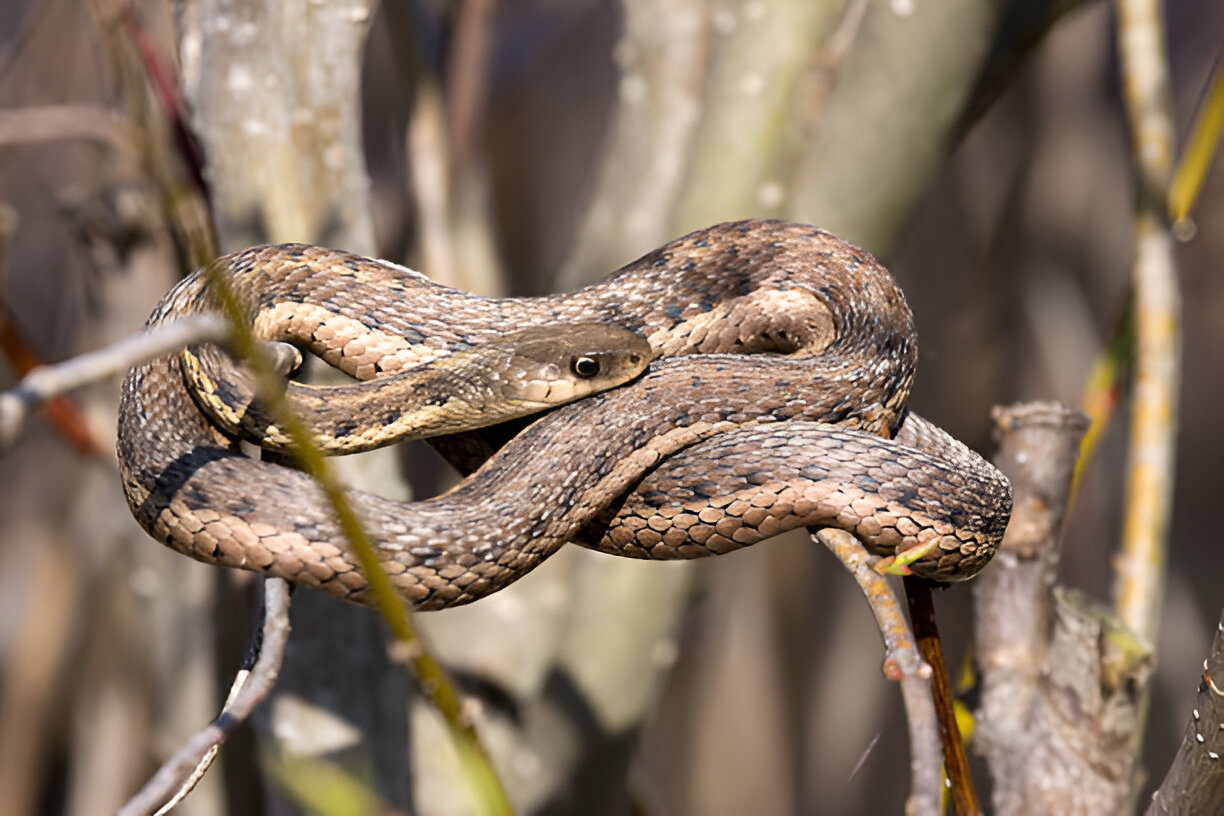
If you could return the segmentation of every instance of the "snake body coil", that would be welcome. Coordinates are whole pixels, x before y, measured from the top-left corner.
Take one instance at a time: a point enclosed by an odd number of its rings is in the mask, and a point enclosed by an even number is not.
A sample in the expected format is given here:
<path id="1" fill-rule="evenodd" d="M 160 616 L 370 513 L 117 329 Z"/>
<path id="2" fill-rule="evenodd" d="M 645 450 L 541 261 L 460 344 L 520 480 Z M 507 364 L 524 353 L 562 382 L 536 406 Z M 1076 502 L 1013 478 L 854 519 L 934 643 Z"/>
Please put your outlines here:
<path id="1" fill-rule="evenodd" d="M 912 556 L 914 573 L 946 581 L 969 577 L 993 555 L 1010 513 L 1010 486 L 981 458 L 905 409 L 917 356 L 911 314 L 891 276 L 868 255 L 824 232 L 799 224 L 751 221 L 715 226 L 672 242 L 597 284 L 571 294 L 529 299 L 488 299 L 441 287 L 400 266 L 297 244 L 248 250 L 222 260 L 259 336 L 308 348 L 359 379 L 370 379 L 456 354 L 518 330 L 580 323 L 613 325 L 646 337 L 656 357 L 644 374 L 626 385 L 553 410 L 516 435 L 456 489 L 435 499 L 405 504 L 358 492 L 351 497 L 402 596 L 419 608 L 442 608 L 475 600 L 516 580 L 568 540 L 634 558 L 685 558 L 725 552 L 797 526 L 839 526 L 855 533 L 877 552 Z M 234 437 L 221 431 L 188 395 L 183 355 L 172 355 L 133 369 L 124 384 L 118 451 L 127 496 L 136 519 L 156 538 L 198 560 L 262 571 L 364 603 L 367 587 L 317 487 L 303 473 L 242 457 Z M 149 323 L 212 307 L 199 272 L 167 294 Z M 232 376 L 220 356 L 200 350 L 204 378 Z"/>

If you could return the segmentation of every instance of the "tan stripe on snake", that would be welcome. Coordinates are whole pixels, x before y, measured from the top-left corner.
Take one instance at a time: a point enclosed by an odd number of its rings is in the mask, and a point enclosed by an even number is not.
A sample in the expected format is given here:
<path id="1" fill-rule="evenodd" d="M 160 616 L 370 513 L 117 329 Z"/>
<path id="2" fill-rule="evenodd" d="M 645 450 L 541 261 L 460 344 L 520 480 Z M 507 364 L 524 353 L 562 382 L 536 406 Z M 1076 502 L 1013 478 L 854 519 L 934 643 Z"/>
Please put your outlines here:
<path id="1" fill-rule="evenodd" d="M 991 466 L 934 426 L 905 410 L 917 355 L 911 313 L 893 279 L 869 255 L 822 231 L 800 224 L 754 221 L 720 225 L 685 236 L 623 268 L 605 281 L 570 294 L 528 299 L 489 299 L 451 290 L 393 264 L 303 245 L 254 248 L 222 260 L 261 338 L 294 342 L 364 380 L 449 357 L 533 327 L 606 324 L 646 337 L 655 358 L 644 373 L 626 384 L 551 410 L 509 440 L 455 490 L 430 500 L 403 504 L 362 492 L 352 497 L 400 594 L 418 608 L 434 609 L 470 602 L 515 581 L 569 540 L 618 555 L 669 560 L 724 553 L 800 526 L 847 528 L 880 555 L 902 555 L 916 574 L 940 580 L 969 578 L 994 554 L 1010 513 L 1010 486 Z M 241 426 L 243 379 L 219 352 L 200 350 L 198 357 L 173 355 L 133 369 L 124 385 L 118 451 L 128 500 L 138 521 L 157 539 L 199 560 L 276 575 L 359 602 L 368 602 L 366 586 L 316 485 L 299 471 L 247 458 L 193 401 L 183 373 L 184 358 L 213 408 L 224 400 Z M 338 410 L 291 384 L 291 393 L 334 441 L 360 436 L 360 447 L 390 441 L 377 429 L 405 412 L 371 398 L 382 382 L 353 385 Z M 600 388 L 633 374 L 635 347 L 623 332 L 609 332 L 608 349 L 593 349 L 598 330 L 553 345 L 562 379 L 566 361 L 593 351 L 614 372 Z M 166 295 L 150 324 L 211 307 L 198 272 Z M 463 467 L 476 465 L 480 431 L 438 438 L 440 448 Z M 345 408 L 360 393 L 371 401 L 360 413 Z M 255 417 L 242 432 L 259 432 L 267 422 Z"/>

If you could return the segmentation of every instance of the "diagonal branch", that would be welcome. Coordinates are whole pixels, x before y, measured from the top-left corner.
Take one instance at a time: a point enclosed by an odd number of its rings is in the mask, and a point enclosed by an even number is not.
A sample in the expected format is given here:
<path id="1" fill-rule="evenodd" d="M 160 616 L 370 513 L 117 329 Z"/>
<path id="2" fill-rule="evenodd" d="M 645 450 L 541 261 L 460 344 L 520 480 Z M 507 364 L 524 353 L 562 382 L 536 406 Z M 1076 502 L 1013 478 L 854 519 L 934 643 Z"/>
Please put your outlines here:
<path id="1" fill-rule="evenodd" d="M 1204 661 L 1202 674 L 1195 706 L 1187 723 L 1182 743 L 1172 765 L 1146 811 L 1149 816 L 1186 813 L 1219 813 L 1224 811 L 1224 700 L 1224 613 L 1222 613 L 1208 658 Z"/>
<path id="2" fill-rule="evenodd" d="M 49 400 L 95 381 L 121 373 L 135 365 L 167 354 L 191 344 L 207 342 L 226 343 L 230 336 L 228 322 L 217 315 L 202 314 L 185 317 L 172 323 L 167 323 L 115 343 L 99 350 L 78 356 L 58 364 L 39 367 L 32 371 L 13 388 L 0 395 L 0 451 L 15 440 L 30 412 Z"/>
<path id="3" fill-rule="evenodd" d="M 181 747 L 119 812 L 119 816 L 140 816 L 144 814 L 166 812 L 187 794 L 207 769 L 219 748 L 237 726 L 244 722 L 270 691 L 278 676 L 290 630 L 288 613 L 290 596 L 288 583 L 282 579 L 270 578 L 264 582 L 264 624 L 261 632 L 256 635 L 260 640 L 259 656 L 248 674 L 239 673 L 229 699 L 218 717 Z"/>
<path id="4" fill-rule="evenodd" d="M 932 669 L 920 656 L 902 608 L 887 578 L 872 568 L 877 558 L 869 554 L 852 534 L 838 529 L 822 529 L 812 535 L 813 539 L 827 547 L 851 573 L 863 592 L 877 621 L 886 649 L 885 676 L 899 681 L 909 724 L 911 749 L 911 780 L 906 812 L 912 816 L 932 816 L 941 813 L 942 781 L 942 752 L 938 722 L 931 693 Z"/>

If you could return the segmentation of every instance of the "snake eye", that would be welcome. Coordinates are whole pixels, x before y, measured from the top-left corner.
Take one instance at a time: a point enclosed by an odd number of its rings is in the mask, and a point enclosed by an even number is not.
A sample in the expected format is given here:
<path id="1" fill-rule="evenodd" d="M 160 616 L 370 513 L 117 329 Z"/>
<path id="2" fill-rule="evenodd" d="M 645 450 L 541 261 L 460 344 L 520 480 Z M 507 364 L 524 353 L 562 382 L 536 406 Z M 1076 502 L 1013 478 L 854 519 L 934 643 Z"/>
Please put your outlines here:
<path id="1" fill-rule="evenodd" d="M 574 374 L 584 379 L 593 377 L 599 373 L 600 369 L 600 365 L 597 359 L 587 356 L 579 356 L 572 359 L 571 364 L 571 368 Z"/>

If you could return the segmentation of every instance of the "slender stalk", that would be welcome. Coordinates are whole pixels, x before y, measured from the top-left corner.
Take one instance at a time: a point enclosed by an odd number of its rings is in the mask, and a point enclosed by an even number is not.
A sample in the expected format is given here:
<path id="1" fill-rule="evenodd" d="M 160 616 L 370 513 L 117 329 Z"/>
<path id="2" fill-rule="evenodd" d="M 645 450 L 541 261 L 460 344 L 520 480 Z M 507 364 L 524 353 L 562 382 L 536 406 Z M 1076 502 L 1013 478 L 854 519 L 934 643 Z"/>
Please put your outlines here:
<path id="1" fill-rule="evenodd" d="M 1132 155 L 1138 178 L 1134 265 L 1135 365 L 1129 459 L 1122 538 L 1115 585 L 1115 610 L 1122 621 L 1148 642 L 1156 641 L 1166 565 L 1166 546 L 1171 504 L 1181 359 L 1181 310 L 1171 232 L 1164 213 L 1172 171 L 1173 138 L 1167 62 L 1162 21 L 1163 4 L 1157 0 L 1120 0 L 1118 7 L 1118 34 L 1125 107 L 1131 131 Z"/>
<path id="2" fill-rule="evenodd" d="M 1176 226 L 1187 220 L 1197 198 L 1216 152 L 1224 125 L 1224 63 L 1217 61 L 1205 99 L 1191 128 L 1191 134 L 1178 165 L 1169 189 L 1168 204 L 1169 216 Z"/>
<path id="3" fill-rule="evenodd" d="M 442 667 L 422 646 L 408 612 L 382 567 L 377 553 L 346 496 L 343 487 L 313 443 L 307 425 L 293 413 L 283 395 L 275 369 L 265 356 L 243 318 L 241 308 L 220 265 L 212 264 L 206 268 L 209 281 L 221 311 L 231 322 L 234 333 L 232 344 L 239 357 L 247 361 L 255 378 L 260 397 L 294 443 L 296 457 L 301 468 L 317 481 L 335 512 L 340 526 L 360 564 L 376 606 L 386 621 L 396 642 L 392 657 L 410 665 L 424 691 L 438 710 L 451 734 L 470 782 L 470 790 L 479 798 L 481 813 L 508 814 L 513 812 L 502 786 L 453 685 Z"/>
<path id="4" fill-rule="evenodd" d="M 273 577 L 265 582 L 265 616 L 261 634 L 259 656 L 248 675 L 240 672 L 230 698 L 217 718 L 185 743 L 119 811 L 120 816 L 142 816 L 155 811 L 159 814 L 167 812 L 179 803 L 191 790 L 211 763 L 220 745 L 224 743 L 233 729 L 246 720 L 254 709 L 270 692 L 280 670 L 290 630 L 288 611 L 290 594 L 288 582 Z"/>
<path id="5" fill-rule="evenodd" d="M 968 763 L 956 718 L 950 683 L 935 617 L 930 582 L 910 575 L 903 578 L 908 608 L 919 652 L 932 670 L 932 694 L 938 719 L 946 770 L 957 816 L 979 816 L 981 810 L 969 771 Z"/>
<path id="6" fill-rule="evenodd" d="M 827 547 L 842 563 L 860 586 L 873 612 L 886 647 L 885 674 L 900 683 L 909 729 L 911 747 L 910 770 L 910 792 L 905 811 L 912 816 L 934 816 L 942 812 L 942 756 L 938 721 L 931 694 L 932 668 L 921 657 L 900 603 L 887 578 L 875 569 L 878 558 L 871 556 L 857 539 L 845 530 L 823 529 L 812 534 L 812 538 Z"/>

